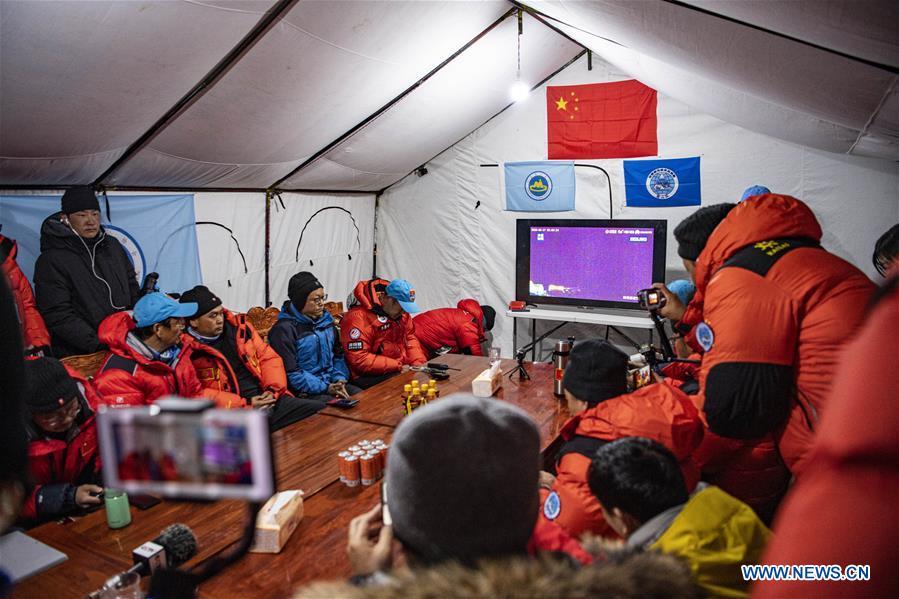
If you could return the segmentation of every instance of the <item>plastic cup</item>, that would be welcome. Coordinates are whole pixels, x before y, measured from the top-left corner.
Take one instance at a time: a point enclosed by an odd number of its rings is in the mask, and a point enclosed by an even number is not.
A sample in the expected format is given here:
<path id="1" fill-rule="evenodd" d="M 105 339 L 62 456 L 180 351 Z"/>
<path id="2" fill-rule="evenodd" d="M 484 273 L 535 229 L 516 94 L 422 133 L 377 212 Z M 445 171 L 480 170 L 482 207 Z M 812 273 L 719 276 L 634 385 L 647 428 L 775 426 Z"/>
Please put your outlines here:
<path id="1" fill-rule="evenodd" d="M 501 360 L 501 347 L 490 347 L 488 350 L 488 354 L 489 360 L 491 364 Z"/>
<path id="2" fill-rule="evenodd" d="M 123 491 L 110 489 L 106 489 L 104 493 L 105 497 L 105 506 L 108 526 L 113 529 L 125 527 L 131 523 L 131 515 L 129 502 L 127 494 Z"/>
<path id="3" fill-rule="evenodd" d="M 144 595 L 141 589 L 141 578 L 139 574 L 135 572 L 125 572 L 107 581 L 102 590 L 101 599 L 143 599 Z"/>

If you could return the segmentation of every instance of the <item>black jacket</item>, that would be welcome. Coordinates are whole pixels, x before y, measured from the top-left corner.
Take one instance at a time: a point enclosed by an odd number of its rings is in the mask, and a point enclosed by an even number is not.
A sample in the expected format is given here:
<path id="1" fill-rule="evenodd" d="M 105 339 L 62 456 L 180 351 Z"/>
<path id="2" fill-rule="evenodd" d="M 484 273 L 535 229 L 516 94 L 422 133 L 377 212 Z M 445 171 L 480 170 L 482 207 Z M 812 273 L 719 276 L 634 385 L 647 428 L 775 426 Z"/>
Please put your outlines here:
<path id="1" fill-rule="evenodd" d="M 131 260 L 118 240 L 107 234 L 102 227 L 97 238 L 90 240 L 81 240 L 60 218 L 60 212 L 46 218 L 41 227 L 41 253 L 35 265 L 34 280 L 36 303 L 51 335 L 54 355 L 58 357 L 96 352 L 103 348 L 97 336 L 97 330 L 101 321 L 107 316 L 122 309 L 131 309 L 139 297 L 140 289 Z M 94 255 L 93 269 L 91 262 L 91 251 Z"/>

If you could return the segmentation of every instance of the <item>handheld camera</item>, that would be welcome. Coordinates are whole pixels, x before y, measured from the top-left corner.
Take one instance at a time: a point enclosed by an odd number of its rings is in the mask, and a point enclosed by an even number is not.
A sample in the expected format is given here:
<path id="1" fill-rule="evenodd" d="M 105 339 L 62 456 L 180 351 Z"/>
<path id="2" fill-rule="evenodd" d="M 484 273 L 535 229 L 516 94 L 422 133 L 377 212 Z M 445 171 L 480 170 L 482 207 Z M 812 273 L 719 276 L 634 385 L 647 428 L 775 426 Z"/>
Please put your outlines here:
<path id="1" fill-rule="evenodd" d="M 648 288 L 637 291 L 636 296 L 637 296 L 638 304 L 643 309 L 653 312 L 658 310 L 666 305 L 667 298 L 661 290 L 654 288 Z"/>

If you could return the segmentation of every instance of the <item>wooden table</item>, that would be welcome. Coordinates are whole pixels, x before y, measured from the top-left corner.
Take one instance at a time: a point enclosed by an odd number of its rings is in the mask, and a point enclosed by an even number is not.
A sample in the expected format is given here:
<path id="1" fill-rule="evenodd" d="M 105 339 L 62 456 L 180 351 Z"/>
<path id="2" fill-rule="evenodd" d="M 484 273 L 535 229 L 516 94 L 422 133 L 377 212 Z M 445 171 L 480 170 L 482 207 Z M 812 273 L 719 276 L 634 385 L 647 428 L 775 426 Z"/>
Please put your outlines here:
<path id="1" fill-rule="evenodd" d="M 345 552 L 348 521 L 377 503 L 379 486 L 350 488 L 340 483 L 335 453 L 361 439 L 379 437 L 389 442 L 391 432 L 403 418 L 400 400 L 403 385 L 415 378 L 427 380 L 427 374 L 410 372 L 392 378 L 356 396 L 361 402 L 349 411 L 328 407 L 319 414 L 273 434 L 278 490 L 303 489 L 305 517 L 280 554 L 251 554 L 200 587 L 201 597 L 286 597 L 295 589 L 313 580 L 342 578 L 350 574 Z M 195 566 L 238 542 L 245 515 L 243 506 L 234 500 L 203 503 L 166 501 L 144 512 L 132 507 L 132 525 L 114 532 L 107 527 L 103 510 L 66 524 L 50 523 L 29 531 L 29 535 L 68 554 L 68 561 L 24 582 L 17 588 L 16 597 L 81 597 L 99 586 L 111 575 L 130 566 L 132 549 L 156 536 L 166 526 L 177 521 L 190 526 L 198 538 L 201 552 L 186 565 Z M 526 364 L 531 380 L 505 379 L 495 398 L 515 404 L 531 416 L 539 428 L 544 456 L 552 452 L 554 441 L 569 412 L 552 393 L 552 366 L 545 364 Z M 471 380 L 488 365 L 488 359 L 469 356 L 444 356 L 437 360 L 460 370 L 450 370 L 450 380 L 438 382 L 442 401 L 455 392 L 470 393 Z M 517 364 L 505 359 L 501 367 L 507 372 Z"/>
<path id="2" fill-rule="evenodd" d="M 561 427 L 569 416 L 565 403 L 554 396 L 552 391 L 553 367 L 548 363 L 525 363 L 530 380 L 519 380 L 517 374 L 512 377 L 504 376 L 502 389 L 498 390 L 494 397 L 517 406 L 527 413 L 539 427 L 541 438 L 541 449 L 545 450 L 556 438 Z M 414 379 L 425 382 L 429 378 L 427 374 L 410 371 L 391 378 L 355 397 L 359 399 L 359 404 L 348 410 L 328 407 L 320 413 L 341 418 L 393 427 L 397 426 L 403 417 L 401 398 L 403 386 Z M 471 381 L 490 364 L 488 358 L 462 355 L 446 355 L 434 360 L 460 370 L 449 370 L 450 379 L 436 382 L 442 399 L 454 393 L 471 393 Z M 510 372 L 518 364 L 513 360 L 503 360 L 501 366 L 503 373 Z"/>
<path id="3" fill-rule="evenodd" d="M 191 566 L 217 554 L 240 539 L 246 511 L 242 502 L 225 500 L 209 503 L 166 501 L 144 512 L 132 506 L 132 523 L 123 529 L 112 530 L 106 525 L 105 511 L 101 510 L 64 524 L 52 522 L 28 531 L 29 535 L 67 554 L 68 560 L 46 572 L 27 580 L 17 588 L 16 596 L 27 597 L 82 596 L 100 586 L 111 575 L 131 566 L 131 550 L 157 536 L 164 527 L 176 522 L 185 524 L 192 529 L 198 539 L 199 553 L 186 565 Z M 336 452 L 362 439 L 378 437 L 388 440 L 391 433 L 389 428 L 362 422 L 354 422 L 316 415 L 272 434 L 279 490 L 302 489 L 308 498 L 339 479 Z"/>

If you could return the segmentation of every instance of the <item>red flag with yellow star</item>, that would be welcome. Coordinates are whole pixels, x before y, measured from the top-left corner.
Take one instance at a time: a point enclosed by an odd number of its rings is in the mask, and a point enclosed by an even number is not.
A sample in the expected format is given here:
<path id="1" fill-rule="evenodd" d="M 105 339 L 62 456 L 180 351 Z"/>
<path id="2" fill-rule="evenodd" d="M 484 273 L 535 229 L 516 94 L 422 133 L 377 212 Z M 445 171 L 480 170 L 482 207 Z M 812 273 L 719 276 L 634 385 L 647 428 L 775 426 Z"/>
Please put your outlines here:
<path id="1" fill-rule="evenodd" d="M 657 92 L 635 80 L 617 82 L 567 86 L 547 86 L 548 159 L 588 159 L 654 156 L 658 153 L 656 108 L 657 104 Z"/>

